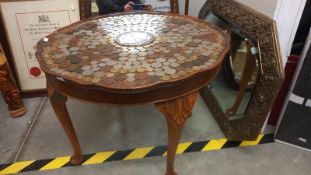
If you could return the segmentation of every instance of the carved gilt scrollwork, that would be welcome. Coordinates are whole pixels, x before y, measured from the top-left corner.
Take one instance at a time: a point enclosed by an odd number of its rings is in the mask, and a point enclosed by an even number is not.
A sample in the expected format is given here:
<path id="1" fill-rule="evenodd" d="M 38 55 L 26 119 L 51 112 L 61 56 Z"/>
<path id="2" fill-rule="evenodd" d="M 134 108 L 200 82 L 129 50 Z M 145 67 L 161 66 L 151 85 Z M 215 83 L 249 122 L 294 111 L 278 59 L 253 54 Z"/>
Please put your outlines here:
<path id="1" fill-rule="evenodd" d="M 90 13 L 89 11 L 88 4 L 91 3 L 91 0 L 79 0 L 79 6 L 80 18 L 81 20 L 86 19 L 88 18 Z"/>
<path id="2" fill-rule="evenodd" d="M 179 13 L 179 4 L 178 0 L 170 0 L 171 12 L 172 13 Z"/>

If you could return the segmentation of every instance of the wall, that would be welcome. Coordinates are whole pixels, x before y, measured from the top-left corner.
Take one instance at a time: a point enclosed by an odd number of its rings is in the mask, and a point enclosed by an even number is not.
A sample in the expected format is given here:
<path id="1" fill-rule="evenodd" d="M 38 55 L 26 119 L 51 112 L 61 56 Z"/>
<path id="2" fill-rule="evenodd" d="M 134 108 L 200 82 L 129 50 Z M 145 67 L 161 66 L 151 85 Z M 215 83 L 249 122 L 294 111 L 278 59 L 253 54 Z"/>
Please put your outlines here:
<path id="1" fill-rule="evenodd" d="M 306 1 L 307 0 L 248 0 L 235 0 L 250 7 L 266 15 L 271 18 L 275 19 L 277 24 L 281 52 L 283 63 L 284 67 L 291 49 L 292 45 L 298 26 Z M 197 17 L 200 10 L 203 5 L 207 0 L 190 0 L 189 11 L 189 15 Z M 179 0 L 180 11 L 183 15 L 184 12 L 185 0 Z"/>
<path id="2" fill-rule="evenodd" d="M 279 0 L 278 4 L 277 5 L 277 9 L 275 10 L 274 17 L 277 23 L 279 39 L 280 42 L 281 52 L 283 59 L 283 66 L 285 67 L 287 56 L 289 56 L 292 46 L 295 35 L 298 28 L 299 22 L 301 18 L 306 2 L 306 0 Z"/>
<path id="3" fill-rule="evenodd" d="M 273 18 L 275 11 L 277 6 L 278 0 L 259 0 L 261 1 L 255 0 L 237 0 L 237 1 L 250 7 L 257 11 L 258 11 L 268 16 L 268 17 Z"/>

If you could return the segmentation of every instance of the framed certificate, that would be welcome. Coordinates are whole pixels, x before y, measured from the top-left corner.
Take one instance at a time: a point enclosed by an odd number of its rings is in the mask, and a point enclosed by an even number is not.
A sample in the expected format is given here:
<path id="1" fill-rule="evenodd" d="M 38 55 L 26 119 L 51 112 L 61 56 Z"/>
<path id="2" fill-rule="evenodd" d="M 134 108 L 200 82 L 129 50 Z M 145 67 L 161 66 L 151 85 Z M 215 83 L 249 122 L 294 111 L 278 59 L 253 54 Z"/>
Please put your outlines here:
<path id="1" fill-rule="evenodd" d="M 36 48 L 35 48 L 37 41 L 61 27 L 68 25 L 79 20 L 80 19 L 79 12 L 79 0 L 37 0 L 33 1 L 16 1 L 14 2 L 10 1 L 0 2 L 0 7 L 1 15 L 5 28 L 10 47 L 19 85 L 22 92 L 35 91 L 45 89 L 46 87 L 45 75 L 41 70 L 35 57 Z"/>

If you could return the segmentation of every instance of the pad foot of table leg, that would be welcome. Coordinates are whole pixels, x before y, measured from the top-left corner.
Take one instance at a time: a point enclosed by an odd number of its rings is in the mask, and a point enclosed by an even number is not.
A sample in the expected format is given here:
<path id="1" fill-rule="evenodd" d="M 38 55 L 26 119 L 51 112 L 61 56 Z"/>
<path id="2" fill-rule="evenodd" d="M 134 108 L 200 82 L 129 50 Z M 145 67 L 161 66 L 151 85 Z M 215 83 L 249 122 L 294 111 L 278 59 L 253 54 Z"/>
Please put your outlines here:
<path id="1" fill-rule="evenodd" d="M 70 160 L 71 164 L 76 165 L 81 165 L 83 161 L 83 156 L 81 155 L 73 155 Z"/>
<path id="2" fill-rule="evenodd" d="M 168 172 L 164 175 L 179 175 L 175 172 Z"/>

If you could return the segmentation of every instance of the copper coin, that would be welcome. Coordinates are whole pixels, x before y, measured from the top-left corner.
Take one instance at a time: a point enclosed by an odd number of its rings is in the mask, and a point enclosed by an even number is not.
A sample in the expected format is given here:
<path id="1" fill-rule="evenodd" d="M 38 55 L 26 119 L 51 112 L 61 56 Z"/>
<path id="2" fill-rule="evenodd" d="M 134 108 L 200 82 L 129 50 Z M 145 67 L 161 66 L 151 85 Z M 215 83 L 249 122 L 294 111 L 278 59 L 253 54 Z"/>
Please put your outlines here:
<path id="1" fill-rule="evenodd" d="M 61 64 L 65 62 L 65 59 L 64 58 L 60 58 L 58 59 L 54 59 L 54 62 L 57 64 Z"/>
<path id="2" fill-rule="evenodd" d="M 113 79 L 109 78 L 102 78 L 101 81 L 101 83 L 108 85 L 110 85 L 115 81 Z"/>
<path id="3" fill-rule="evenodd" d="M 152 76 L 148 77 L 148 80 L 151 82 L 156 82 L 160 80 L 160 77 L 156 76 Z"/>
<path id="4" fill-rule="evenodd" d="M 72 64 L 77 64 L 81 62 L 81 59 L 79 58 L 74 58 L 76 59 L 71 59 L 70 62 Z"/>
<path id="5" fill-rule="evenodd" d="M 147 62 L 150 63 L 154 63 L 155 61 L 155 59 L 148 59 Z"/>
<path id="6" fill-rule="evenodd" d="M 72 71 L 72 72 L 80 68 L 80 66 L 76 65 L 71 65 L 68 67 L 68 71 Z"/>
<path id="7" fill-rule="evenodd" d="M 145 79 L 149 76 L 145 73 L 137 73 L 135 76 L 136 79 L 141 80 Z"/>

